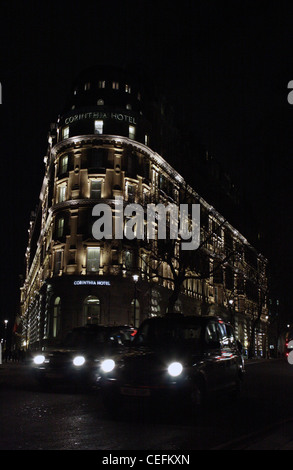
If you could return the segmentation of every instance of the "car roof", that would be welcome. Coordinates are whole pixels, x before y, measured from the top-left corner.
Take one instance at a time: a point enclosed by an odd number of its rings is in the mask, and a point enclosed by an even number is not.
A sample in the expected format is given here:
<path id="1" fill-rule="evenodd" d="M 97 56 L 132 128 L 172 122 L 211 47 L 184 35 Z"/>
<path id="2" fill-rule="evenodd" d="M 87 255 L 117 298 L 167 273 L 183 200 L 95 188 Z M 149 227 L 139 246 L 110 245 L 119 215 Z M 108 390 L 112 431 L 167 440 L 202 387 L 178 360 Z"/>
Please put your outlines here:
<path id="1" fill-rule="evenodd" d="M 80 327 L 76 327 L 71 330 L 72 332 L 93 331 L 103 331 L 127 329 L 133 329 L 133 327 L 126 325 L 99 325 L 91 324 L 87 324 L 85 325 Z"/>
<path id="2" fill-rule="evenodd" d="M 143 323 L 148 322 L 165 322 L 163 321 L 169 322 L 180 323 L 180 322 L 184 323 L 189 322 L 202 323 L 206 323 L 210 321 L 215 321 L 221 323 L 226 323 L 220 317 L 216 316 L 212 316 L 206 315 L 202 316 L 194 315 L 186 315 L 178 313 L 172 313 L 162 316 L 158 316 L 146 319 Z"/>

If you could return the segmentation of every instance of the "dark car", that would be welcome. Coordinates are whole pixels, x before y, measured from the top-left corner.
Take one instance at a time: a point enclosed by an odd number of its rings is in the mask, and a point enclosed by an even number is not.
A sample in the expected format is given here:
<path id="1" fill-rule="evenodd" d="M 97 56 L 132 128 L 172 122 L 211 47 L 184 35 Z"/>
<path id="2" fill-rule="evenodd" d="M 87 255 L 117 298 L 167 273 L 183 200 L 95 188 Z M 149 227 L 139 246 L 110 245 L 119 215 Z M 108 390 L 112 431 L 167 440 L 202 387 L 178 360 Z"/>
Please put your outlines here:
<path id="1" fill-rule="evenodd" d="M 83 327 L 78 327 L 72 330 L 58 347 L 50 348 L 35 353 L 32 357 L 32 366 L 34 375 L 41 385 L 48 385 L 54 382 L 60 382 L 64 384 L 73 383 L 83 385 L 94 385 L 97 379 L 96 371 L 100 360 L 106 355 L 116 353 L 125 347 L 123 346 L 129 343 L 137 330 L 129 326 L 109 326 L 87 325 Z"/>
<path id="2" fill-rule="evenodd" d="M 134 399 L 134 397 L 153 398 L 182 397 L 197 407 L 202 404 L 203 399 L 214 392 L 225 391 L 239 391 L 244 373 L 244 363 L 241 353 L 240 344 L 236 341 L 233 329 L 230 325 L 215 317 L 173 315 L 169 314 L 164 317 L 155 317 L 145 320 L 141 325 L 130 348 L 122 354 L 110 357 L 101 363 L 101 386 L 105 405 L 113 411 L 116 406 L 121 406 L 122 398 Z"/>

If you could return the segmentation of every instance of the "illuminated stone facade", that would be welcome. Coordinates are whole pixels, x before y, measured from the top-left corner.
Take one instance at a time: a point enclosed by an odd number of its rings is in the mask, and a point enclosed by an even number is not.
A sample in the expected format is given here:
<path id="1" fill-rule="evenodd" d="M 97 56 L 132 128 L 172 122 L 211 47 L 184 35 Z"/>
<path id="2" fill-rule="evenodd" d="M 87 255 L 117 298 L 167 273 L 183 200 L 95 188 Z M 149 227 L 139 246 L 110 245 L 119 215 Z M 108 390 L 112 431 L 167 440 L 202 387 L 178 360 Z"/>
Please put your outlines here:
<path id="1" fill-rule="evenodd" d="M 136 203 L 144 207 L 149 203 L 178 204 L 183 200 L 201 205 L 201 266 L 204 258 L 205 270 L 196 267 L 196 262 L 185 267 L 191 275 L 180 284 L 180 292 L 174 310 L 190 314 L 217 314 L 233 323 L 238 337 L 247 349 L 253 321 L 260 316 L 255 345 L 260 352 L 265 350 L 266 314 L 266 259 L 255 250 L 242 235 L 197 193 L 167 161 L 167 155 L 161 156 L 160 149 L 168 149 L 172 140 L 164 137 L 167 127 L 156 111 L 160 106 L 150 106 L 151 101 L 130 77 L 119 71 L 108 69 L 98 69 L 86 72 L 77 80 L 65 111 L 51 127 L 47 154 L 44 159 L 45 171 L 38 209 L 32 215 L 29 230 L 25 277 L 21 290 L 21 312 L 22 338 L 32 348 L 51 344 L 59 340 L 73 327 L 92 322 L 104 324 L 138 324 L 148 316 L 166 313 L 168 301 L 174 289 L 172 268 L 165 258 L 153 257 L 158 251 L 156 241 L 138 240 L 96 240 L 91 233 L 94 219 L 92 212 L 95 205 L 102 202 L 111 206 L 115 222 L 114 199 L 118 196 L 123 197 L 124 203 Z M 196 254 L 190 250 L 190 260 Z M 136 273 L 139 277 L 136 283 L 133 277 Z"/>

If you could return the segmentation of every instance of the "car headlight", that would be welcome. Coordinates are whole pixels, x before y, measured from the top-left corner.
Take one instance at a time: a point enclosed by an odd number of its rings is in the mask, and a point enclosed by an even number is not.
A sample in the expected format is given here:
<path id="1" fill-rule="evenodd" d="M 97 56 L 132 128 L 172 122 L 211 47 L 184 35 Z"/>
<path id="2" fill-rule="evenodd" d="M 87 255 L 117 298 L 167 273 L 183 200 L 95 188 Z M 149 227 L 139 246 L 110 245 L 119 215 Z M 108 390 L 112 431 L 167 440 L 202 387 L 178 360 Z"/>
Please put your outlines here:
<path id="1" fill-rule="evenodd" d="M 179 362 L 172 362 L 168 367 L 168 372 L 172 377 L 176 377 L 180 375 L 182 373 L 183 369 L 183 367 L 181 363 Z"/>
<path id="2" fill-rule="evenodd" d="M 73 364 L 78 367 L 79 366 L 80 366 L 84 365 L 85 361 L 85 360 L 84 356 L 76 356 L 73 360 Z"/>
<path id="3" fill-rule="evenodd" d="M 45 361 L 45 356 L 43 355 L 37 355 L 33 358 L 33 362 L 37 365 L 40 365 L 44 363 Z"/>
<path id="4" fill-rule="evenodd" d="M 115 361 L 111 359 L 105 359 L 101 364 L 101 369 L 105 372 L 110 372 L 114 369 L 115 365 Z"/>

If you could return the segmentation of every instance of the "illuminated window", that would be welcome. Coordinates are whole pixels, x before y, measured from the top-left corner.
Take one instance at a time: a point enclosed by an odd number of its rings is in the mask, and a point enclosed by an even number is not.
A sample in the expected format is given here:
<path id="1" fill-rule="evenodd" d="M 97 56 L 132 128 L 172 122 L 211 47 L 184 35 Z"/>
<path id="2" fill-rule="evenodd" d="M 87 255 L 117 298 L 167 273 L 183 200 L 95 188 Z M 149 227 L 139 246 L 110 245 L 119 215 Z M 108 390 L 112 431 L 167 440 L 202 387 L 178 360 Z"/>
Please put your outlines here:
<path id="1" fill-rule="evenodd" d="M 84 88 L 85 92 L 87 90 L 90 90 L 90 84 L 88 81 L 87 83 L 85 83 Z"/>
<path id="2" fill-rule="evenodd" d="M 98 105 L 100 106 L 104 105 L 104 100 L 103 99 L 99 99 L 97 102 Z"/>
<path id="3" fill-rule="evenodd" d="M 131 93 L 131 88 L 127 83 L 125 86 L 125 92 L 130 93 Z"/>
<path id="4" fill-rule="evenodd" d="M 60 297 L 56 297 L 53 307 L 53 318 L 52 331 L 52 335 L 55 339 L 57 337 L 60 330 L 61 318 L 61 301 Z"/>
<path id="5" fill-rule="evenodd" d="M 60 185 L 58 188 L 58 203 L 62 202 L 66 200 L 66 185 Z"/>
<path id="6" fill-rule="evenodd" d="M 100 180 L 91 180 L 90 197 L 90 198 L 95 199 L 100 199 L 101 197 L 101 193 L 102 181 Z"/>
<path id="7" fill-rule="evenodd" d="M 129 138 L 131 139 L 135 139 L 135 136 L 136 130 L 135 126 L 130 125 L 129 128 Z"/>
<path id="8" fill-rule="evenodd" d="M 103 80 L 99 81 L 98 84 L 99 88 L 105 88 L 105 81 Z"/>
<path id="9" fill-rule="evenodd" d="M 103 134 L 103 120 L 95 120 L 95 130 L 94 128 L 95 134 Z"/>
<path id="10" fill-rule="evenodd" d="M 67 126 L 63 128 L 62 131 L 62 138 L 65 139 L 69 138 L 69 126 Z"/>
<path id="11" fill-rule="evenodd" d="M 148 147 L 149 143 L 149 137 L 146 133 L 145 136 L 145 145 L 147 145 Z"/>
<path id="12" fill-rule="evenodd" d="M 98 272 L 100 267 L 100 247 L 88 247 L 87 250 L 87 272 Z"/>
<path id="13" fill-rule="evenodd" d="M 64 218 L 62 217 L 60 217 L 57 222 L 57 234 L 56 232 L 57 238 L 58 238 L 62 237 L 64 232 Z"/>
<path id="14" fill-rule="evenodd" d="M 112 89 L 118 90 L 119 88 L 119 83 L 114 81 L 112 83 Z"/>
<path id="15" fill-rule="evenodd" d="M 132 109 L 132 105 L 130 104 L 126 104 L 126 109 L 131 110 Z"/>
<path id="16" fill-rule="evenodd" d="M 148 255 L 144 253 L 141 256 L 141 271 L 143 276 L 144 276 L 148 273 L 149 269 L 148 260 Z"/>
<path id="17" fill-rule="evenodd" d="M 60 174 L 63 174 L 67 172 L 68 170 L 68 155 L 65 155 L 61 158 L 60 163 Z"/>
<path id="18" fill-rule="evenodd" d="M 133 266 L 133 257 L 132 252 L 127 250 L 125 253 L 125 264 L 126 270 L 128 270 L 132 268 Z"/>

